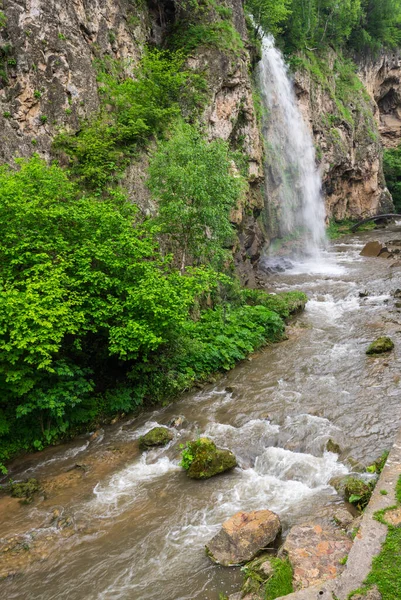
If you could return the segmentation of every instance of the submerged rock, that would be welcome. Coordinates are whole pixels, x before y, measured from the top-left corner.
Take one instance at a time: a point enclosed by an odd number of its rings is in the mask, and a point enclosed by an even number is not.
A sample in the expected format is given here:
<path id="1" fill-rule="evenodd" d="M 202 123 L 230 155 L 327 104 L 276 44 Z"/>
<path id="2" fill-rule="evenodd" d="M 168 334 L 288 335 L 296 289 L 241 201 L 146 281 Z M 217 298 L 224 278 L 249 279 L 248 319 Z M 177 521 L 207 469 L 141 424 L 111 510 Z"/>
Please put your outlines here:
<path id="1" fill-rule="evenodd" d="M 293 585 L 296 590 L 309 587 L 337 577 L 343 570 L 345 560 L 352 546 L 352 540 L 343 532 L 333 526 L 324 526 L 314 523 L 306 523 L 306 524 L 294 526 L 290 531 L 280 552 L 280 556 L 287 556 L 293 568 Z"/>
<path id="2" fill-rule="evenodd" d="M 200 438 L 196 441 L 188 442 L 183 451 L 181 464 L 187 471 L 188 477 L 195 479 L 207 479 L 216 475 L 221 474 L 237 466 L 237 460 L 233 453 L 229 450 L 217 448 L 213 441 L 208 438 Z"/>
<path id="3" fill-rule="evenodd" d="M 22 503 L 27 504 L 31 503 L 33 501 L 35 494 L 41 490 L 41 486 L 38 480 L 34 478 L 31 478 L 26 481 L 22 482 L 14 482 L 10 483 L 9 488 L 11 497 L 20 498 Z"/>
<path id="4" fill-rule="evenodd" d="M 164 427 L 155 427 L 148 432 L 143 436 L 139 437 L 139 448 L 142 450 L 147 450 L 148 448 L 167 445 L 174 437 L 173 433 L 168 429 Z"/>
<path id="5" fill-rule="evenodd" d="M 261 510 L 248 513 L 240 511 L 223 524 L 221 529 L 217 534 L 206 546 L 206 552 L 212 561 L 223 566 L 233 566 L 243 564 L 253 559 L 260 551 L 264 549 L 275 540 L 281 530 L 281 525 L 279 517 L 270 510 Z"/>
<path id="6" fill-rule="evenodd" d="M 375 355 L 384 353 L 389 352 L 394 349 L 394 344 L 392 340 L 388 337 L 381 337 L 371 343 L 366 352 L 366 354 L 371 355 Z"/>
<path id="7" fill-rule="evenodd" d="M 175 417 L 174 417 L 168 422 L 169 427 L 174 427 L 172 428 L 179 429 L 185 427 L 187 424 L 187 420 L 184 415 L 180 415 Z"/>

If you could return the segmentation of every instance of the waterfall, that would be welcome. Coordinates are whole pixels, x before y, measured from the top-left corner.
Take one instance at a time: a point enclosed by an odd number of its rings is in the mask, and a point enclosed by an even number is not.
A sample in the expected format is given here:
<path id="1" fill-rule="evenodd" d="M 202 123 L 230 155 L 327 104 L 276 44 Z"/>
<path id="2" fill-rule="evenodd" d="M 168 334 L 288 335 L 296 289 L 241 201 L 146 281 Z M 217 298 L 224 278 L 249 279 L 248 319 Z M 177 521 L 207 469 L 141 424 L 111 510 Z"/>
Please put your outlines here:
<path id="1" fill-rule="evenodd" d="M 266 153 L 265 168 L 265 188 L 268 205 L 269 224 L 272 236 L 286 240 L 294 238 L 303 239 L 298 245 L 298 254 L 318 258 L 320 250 L 325 245 L 325 210 L 321 187 L 321 178 L 316 167 L 315 152 L 312 136 L 300 112 L 292 83 L 282 54 L 276 47 L 272 36 L 263 37 L 262 50 L 262 57 L 259 67 L 259 80 L 264 111 L 263 126 Z"/>

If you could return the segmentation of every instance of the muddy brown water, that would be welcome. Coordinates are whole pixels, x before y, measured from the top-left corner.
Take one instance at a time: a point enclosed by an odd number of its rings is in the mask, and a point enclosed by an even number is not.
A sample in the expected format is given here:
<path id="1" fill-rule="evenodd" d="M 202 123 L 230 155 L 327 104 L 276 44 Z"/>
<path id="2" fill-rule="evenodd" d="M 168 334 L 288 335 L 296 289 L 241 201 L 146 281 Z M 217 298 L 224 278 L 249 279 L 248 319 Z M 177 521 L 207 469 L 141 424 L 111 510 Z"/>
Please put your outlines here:
<path id="1" fill-rule="evenodd" d="M 0 583 L 1 596 L 8 599 L 131 600 L 217 600 L 220 592 L 229 593 L 237 590 L 242 576 L 239 569 L 222 569 L 211 564 L 204 553 L 204 545 L 217 531 L 221 523 L 238 510 L 268 508 L 277 512 L 282 518 L 284 533 L 295 523 L 330 514 L 333 507 L 341 502 L 329 481 L 352 470 L 350 458 L 367 465 L 390 447 L 401 422 L 400 357 L 401 347 L 401 314 L 395 305 L 394 291 L 401 288 L 400 268 L 383 259 L 360 258 L 359 253 L 366 240 L 401 239 L 400 226 L 382 231 L 361 233 L 332 244 L 322 260 L 271 278 L 271 291 L 298 289 L 306 291 L 310 299 L 305 312 L 290 326 L 288 340 L 259 352 L 219 380 L 165 408 L 107 427 L 93 437 L 83 436 L 70 443 L 15 461 L 9 475 L 16 480 L 32 476 L 42 480 L 47 496 L 38 498 L 31 506 L 21 506 L 15 498 L 0 497 L 0 575 L 10 575 Z M 189 481 L 179 465 L 179 445 L 199 434 L 205 434 L 236 453 L 240 466 L 230 473 L 204 482 Z M 180 414 L 185 418 L 183 425 L 174 429 L 175 437 L 169 447 L 139 454 L 137 438 L 156 424 L 167 424 Z M 368 344 L 379 335 L 391 335 L 396 349 L 389 355 L 373 359 L 364 354 Z M 330 438 L 343 448 L 340 457 L 324 450 Z"/>

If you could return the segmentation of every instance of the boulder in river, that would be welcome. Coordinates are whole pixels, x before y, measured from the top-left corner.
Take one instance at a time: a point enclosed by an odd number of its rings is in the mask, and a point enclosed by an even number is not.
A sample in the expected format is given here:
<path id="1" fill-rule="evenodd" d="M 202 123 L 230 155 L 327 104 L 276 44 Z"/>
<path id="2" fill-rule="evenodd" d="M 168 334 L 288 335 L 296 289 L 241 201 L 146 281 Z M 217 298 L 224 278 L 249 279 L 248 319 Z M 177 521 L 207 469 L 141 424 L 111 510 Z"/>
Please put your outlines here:
<path id="1" fill-rule="evenodd" d="M 148 432 L 143 436 L 139 437 L 139 446 L 141 450 L 146 450 L 152 447 L 163 446 L 167 445 L 174 437 L 173 433 L 168 429 L 164 427 L 155 427 Z"/>
<path id="2" fill-rule="evenodd" d="M 315 523 L 307 523 L 292 527 L 280 552 L 280 556 L 287 556 L 293 568 L 293 585 L 295 590 L 306 588 L 336 577 L 342 572 L 346 558 L 352 546 L 352 540 L 342 531 L 333 526 L 325 526 Z"/>
<path id="3" fill-rule="evenodd" d="M 195 479 L 208 479 L 216 475 L 221 474 L 237 466 L 237 460 L 233 453 L 229 450 L 217 448 L 213 441 L 205 437 L 188 443 L 183 450 L 182 457 L 181 466 L 186 469 L 188 477 Z"/>
<path id="4" fill-rule="evenodd" d="M 279 517 L 270 510 L 260 510 L 247 513 L 242 511 L 237 513 L 232 517 L 222 524 L 222 528 L 206 546 L 206 552 L 212 561 L 223 566 L 233 566 L 243 564 L 253 559 L 260 551 L 264 549 L 275 540 L 281 530 L 281 525 Z"/>
<path id="5" fill-rule="evenodd" d="M 379 338 L 370 344 L 366 352 L 366 354 L 370 355 L 374 355 L 381 354 L 389 352 L 394 349 L 394 344 L 391 338 L 383 336 Z"/>
<path id="6" fill-rule="evenodd" d="M 383 245 L 380 242 L 376 241 L 370 241 L 372 242 L 368 242 L 362 250 L 360 254 L 361 256 L 368 257 L 378 257 L 380 253 L 383 249 Z"/>

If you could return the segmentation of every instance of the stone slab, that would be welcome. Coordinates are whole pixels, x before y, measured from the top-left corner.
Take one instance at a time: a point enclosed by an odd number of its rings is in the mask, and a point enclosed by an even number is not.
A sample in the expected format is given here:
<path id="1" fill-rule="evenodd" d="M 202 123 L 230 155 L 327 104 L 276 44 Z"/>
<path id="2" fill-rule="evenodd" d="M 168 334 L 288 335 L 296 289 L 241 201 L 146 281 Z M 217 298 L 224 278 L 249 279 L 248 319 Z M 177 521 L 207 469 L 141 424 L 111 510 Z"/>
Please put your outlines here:
<path id="1" fill-rule="evenodd" d="M 336 598 L 340 600 L 346 600 L 351 592 L 361 586 L 371 570 L 373 558 L 379 554 L 387 533 L 387 527 L 374 519 L 374 514 L 378 511 L 396 505 L 395 488 L 401 473 L 401 429 L 392 448 L 368 506 L 364 512 L 359 531 L 349 554 L 345 570 L 338 578 L 320 585 L 310 587 L 277 599 L 278 600 L 332 600 Z M 382 495 L 379 490 L 386 490 L 388 495 Z"/>

